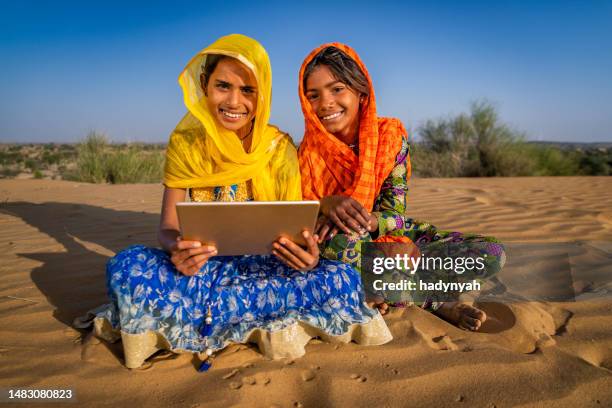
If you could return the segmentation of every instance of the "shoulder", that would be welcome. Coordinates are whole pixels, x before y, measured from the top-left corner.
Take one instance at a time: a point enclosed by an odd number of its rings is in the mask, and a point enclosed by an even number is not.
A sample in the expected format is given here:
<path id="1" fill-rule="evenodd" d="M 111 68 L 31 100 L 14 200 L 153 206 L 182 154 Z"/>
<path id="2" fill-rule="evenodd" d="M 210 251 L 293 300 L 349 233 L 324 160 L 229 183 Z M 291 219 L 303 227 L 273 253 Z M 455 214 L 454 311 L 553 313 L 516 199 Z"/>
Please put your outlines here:
<path id="1" fill-rule="evenodd" d="M 410 150 L 409 136 L 402 122 L 397 118 L 391 118 L 382 117 L 378 118 L 379 134 L 384 135 L 395 143 L 401 144 L 397 155 L 396 156 L 396 163 L 400 163 L 404 162 L 409 154 Z"/>
<path id="2" fill-rule="evenodd" d="M 399 137 L 408 139 L 408 134 L 403 124 L 400 119 L 396 118 L 383 117 L 378 117 L 378 122 L 379 134 L 386 133 L 391 133 Z"/>
<path id="3" fill-rule="evenodd" d="M 203 125 L 188 111 L 179 122 L 171 134 L 169 139 L 170 145 L 181 144 L 191 144 L 195 142 L 199 135 L 203 135 Z"/>
<path id="4" fill-rule="evenodd" d="M 274 155 L 285 154 L 288 152 L 297 154 L 297 149 L 291 137 L 288 133 L 284 132 L 277 127 L 273 125 L 268 125 L 268 131 L 274 132 L 275 134 L 272 140 L 272 145 L 271 147 L 275 149 Z"/>
<path id="5" fill-rule="evenodd" d="M 274 150 L 271 160 L 271 166 L 277 166 L 281 165 L 285 166 L 289 165 L 290 166 L 297 165 L 297 149 L 292 139 L 289 134 L 282 131 L 277 127 L 272 125 L 268 125 L 268 131 L 272 131 L 275 132 L 275 136 L 273 137 L 271 146 Z"/>

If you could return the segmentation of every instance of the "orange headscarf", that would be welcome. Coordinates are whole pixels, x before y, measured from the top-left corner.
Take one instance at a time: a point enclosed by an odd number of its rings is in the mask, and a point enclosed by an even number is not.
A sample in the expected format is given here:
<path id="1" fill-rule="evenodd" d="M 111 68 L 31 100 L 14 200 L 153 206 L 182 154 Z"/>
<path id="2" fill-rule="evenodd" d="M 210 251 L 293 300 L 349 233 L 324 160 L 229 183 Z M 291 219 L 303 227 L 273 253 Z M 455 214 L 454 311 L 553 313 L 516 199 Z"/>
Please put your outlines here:
<path id="1" fill-rule="evenodd" d="M 300 70 L 299 81 L 299 96 L 305 119 L 305 134 L 298 153 L 301 172 L 303 197 L 307 199 L 317 200 L 325 196 L 337 194 L 349 196 L 362 204 L 368 211 L 372 211 L 374 203 L 383 183 L 395 165 L 395 159 L 401 148 L 403 137 L 407 137 L 407 133 L 399 119 L 377 117 L 374 91 L 369 73 L 361 60 L 354 50 L 346 45 L 338 43 L 327 43 L 313 50 L 305 59 Z M 361 104 L 359 123 L 359 157 L 355 154 L 351 148 L 327 131 L 307 100 L 303 86 L 304 72 L 307 66 L 320 51 L 331 46 L 338 48 L 354 60 L 367 78 L 370 96 Z M 410 176 L 410 167 L 408 163 L 408 176 Z"/>

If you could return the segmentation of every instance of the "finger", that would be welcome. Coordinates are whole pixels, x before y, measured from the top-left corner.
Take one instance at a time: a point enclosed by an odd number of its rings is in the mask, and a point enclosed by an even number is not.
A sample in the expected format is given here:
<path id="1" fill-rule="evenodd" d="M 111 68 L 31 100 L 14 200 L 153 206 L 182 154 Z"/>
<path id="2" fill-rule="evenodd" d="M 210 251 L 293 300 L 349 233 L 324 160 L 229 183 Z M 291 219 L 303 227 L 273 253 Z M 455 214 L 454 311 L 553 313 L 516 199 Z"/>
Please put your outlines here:
<path id="1" fill-rule="evenodd" d="M 371 215 L 369 221 L 368 231 L 373 232 L 377 230 L 378 228 L 378 219 L 375 215 Z"/>
<path id="2" fill-rule="evenodd" d="M 197 248 L 202 247 L 202 246 L 201 242 L 197 241 L 179 240 L 177 237 L 177 248 L 181 250 L 193 248 Z"/>
<path id="3" fill-rule="evenodd" d="M 332 228 L 331 224 L 327 223 L 321 228 L 321 230 L 317 232 L 317 233 L 319 237 L 318 242 L 321 243 L 327 238 L 328 234 Z"/>
<path id="4" fill-rule="evenodd" d="M 176 265 L 184 262 L 191 257 L 202 254 L 217 254 L 217 249 L 213 246 L 207 246 L 203 247 L 199 247 L 181 250 L 177 251 L 173 253 L 171 258 L 172 262 Z"/>
<path id="5" fill-rule="evenodd" d="M 347 208 L 339 208 L 337 212 L 339 217 L 344 223 L 346 225 L 351 229 L 351 232 L 355 232 L 359 234 L 365 233 L 365 229 L 361 225 L 355 217 L 359 212 L 349 205 Z"/>
<path id="6" fill-rule="evenodd" d="M 319 255 L 319 249 L 317 243 L 317 236 L 315 235 L 313 236 L 310 232 L 306 230 L 307 231 L 303 231 L 303 236 L 305 240 L 306 240 L 308 253 L 314 258 L 318 257 Z"/>
<path id="7" fill-rule="evenodd" d="M 201 260 L 195 264 L 189 267 L 188 269 L 190 273 L 195 274 L 199 273 L 203 267 L 209 260 L 212 257 L 205 257 L 207 258 Z"/>
<path id="8" fill-rule="evenodd" d="M 321 216 L 322 217 L 318 217 L 315 227 L 314 231 L 316 232 L 314 233 L 318 233 L 320 229 L 324 227 L 328 222 L 328 221 L 327 217 Z"/>
<path id="9" fill-rule="evenodd" d="M 290 260 L 299 265 L 301 265 L 304 267 L 311 263 L 313 259 L 312 255 L 308 253 L 305 249 L 295 243 L 291 240 L 286 238 L 281 238 L 280 243 L 282 248 L 286 250 L 297 259 L 297 261 L 290 258 Z"/>
<path id="10" fill-rule="evenodd" d="M 201 254 L 186 259 L 181 262 L 177 263 L 175 263 L 176 268 L 183 273 L 189 273 L 193 272 L 192 269 L 199 261 L 206 260 L 210 257 L 208 254 Z"/>
<path id="11" fill-rule="evenodd" d="M 368 230 L 370 226 L 368 221 L 370 217 L 367 211 L 361 204 L 356 201 L 351 202 L 352 206 L 349 212 L 354 219 L 359 223 L 363 230 Z"/>
<path id="12" fill-rule="evenodd" d="M 298 266 L 297 270 L 307 265 L 300 260 L 293 252 L 287 248 L 291 244 L 300 250 L 299 251 L 306 252 L 288 240 L 281 238 L 281 243 L 285 241 L 284 245 L 278 244 L 280 243 L 275 243 L 275 250 L 282 254 L 287 261 Z"/>
<path id="13" fill-rule="evenodd" d="M 353 199 L 352 203 L 354 208 L 358 211 L 362 218 L 365 222 L 365 227 L 367 228 L 369 224 L 370 214 L 361 203 Z"/>
<path id="14" fill-rule="evenodd" d="M 331 230 L 329 234 L 329 239 L 330 239 L 337 235 L 340 230 L 339 231 L 338 227 L 334 226 Z"/>
<path id="15" fill-rule="evenodd" d="M 215 254 L 216 252 L 212 253 L 211 253 L 196 255 L 192 257 L 191 257 L 183 263 L 188 267 L 192 267 L 195 266 L 203 261 L 204 262 L 205 262 Z"/>
<path id="16" fill-rule="evenodd" d="M 345 223 L 340 219 L 336 213 L 331 213 L 333 214 L 330 214 L 331 221 L 339 228 L 344 232 L 347 234 L 351 234 L 352 230 L 345 225 Z"/>
<path id="17" fill-rule="evenodd" d="M 285 257 L 285 255 L 281 253 L 277 250 L 273 248 L 272 252 L 280 261 L 291 268 L 298 270 L 301 268 L 295 264 Z"/>
<path id="18" fill-rule="evenodd" d="M 346 225 L 351 229 L 351 232 L 355 232 L 360 234 L 365 232 L 357 220 L 353 216 L 351 212 L 358 214 L 352 207 L 350 207 L 346 209 L 344 208 L 338 209 L 337 213 L 339 217 L 344 223 Z"/>

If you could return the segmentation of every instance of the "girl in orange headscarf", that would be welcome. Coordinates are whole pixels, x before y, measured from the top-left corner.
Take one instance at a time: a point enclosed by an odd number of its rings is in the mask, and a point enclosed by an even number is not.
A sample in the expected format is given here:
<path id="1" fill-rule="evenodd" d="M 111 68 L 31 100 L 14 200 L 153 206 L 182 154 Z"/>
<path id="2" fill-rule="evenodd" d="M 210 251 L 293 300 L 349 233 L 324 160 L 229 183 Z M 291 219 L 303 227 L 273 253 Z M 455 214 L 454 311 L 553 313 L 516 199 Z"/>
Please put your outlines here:
<path id="1" fill-rule="evenodd" d="M 387 252 L 401 252 L 416 256 L 429 251 L 434 246 L 439 249 L 441 244 L 459 243 L 458 247 L 478 250 L 480 254 L 489 256 L 485 276 L 494 273 L 501 267 L 505 258 L 503 246 L 492 238 L 441 231 L 429 224 L 415 221 L 405 216 L 408 182 L 411 172 L 408 136 L 403 124 L 398 119 L 378 117 L 372 81 L 364 64 L 353 49 L 343 44 L 331 43 L 316 48 L 305 59 L 300 70 L 299 95 L 305 119 L 305 136 L 298 152 L 302 179 L 303 196 L 307 199 L 320 199 L 322 212 L 316 228 L 325 258 L 344 261 L 360 270 L 363 244 L 367 242 L 395 242 L 384 246 Z M 484 312 L 470 305 L 453 302 L 436 302 L 436 296 L 428 296 L 422 305 L 462 328 L 477 330 L 487 317 Z M 389 306 L 382 301 L 383 292 L 378 292 L 371 298 L 383 314 Z M 364 283 L 368 281 L 366 274 L 362 271 Z"/>

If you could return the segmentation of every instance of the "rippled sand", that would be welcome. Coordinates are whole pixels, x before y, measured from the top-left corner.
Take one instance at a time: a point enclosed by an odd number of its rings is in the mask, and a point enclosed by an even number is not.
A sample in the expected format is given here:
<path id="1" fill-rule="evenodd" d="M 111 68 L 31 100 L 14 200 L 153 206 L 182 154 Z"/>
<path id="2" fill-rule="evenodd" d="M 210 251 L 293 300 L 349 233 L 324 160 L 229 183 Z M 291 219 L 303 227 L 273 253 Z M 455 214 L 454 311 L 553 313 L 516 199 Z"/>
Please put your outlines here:
<path id="1" fill-rule="evenodd" d="M 152 406 L 281 406 L 286 407 L 365 406 L 371 407 L 398 406 L 612 406 L 612 177 L 561 177 L 557 178 L 413 179 L 407 214 L 445 229 L 496 236 L 508 245 L 508 264 L 500 277 L 523 301 L 482 304 L 490 318 L 480 334 L 462 331 L 417 308 L 395 309 L 386 319 L 396 339 L 380 347 L 364 347 L 352 344 L 336 346 L 313 341 L 304 357 L 291 362 L 265 360 L 252 348 L 237 345 L 222 353 L 209 373 L 197 373 L 191 355 L 160 355 L 137 371 L 122 368 L 120 347 L 83 339 L 83 333 L 70 327 L 74 318 L 105 301 L 104 265 L 109 256 L 134 242 L 154 245 L 162 190 L 160 185 L 95 185 L 43 180 L 0 180 L 0 382 L 0 387 L 73 388 L 78 402 L 90 405 L 129 404 Z M 569 269 L 574 301 L 543 301 L 541 288 Z"/>

